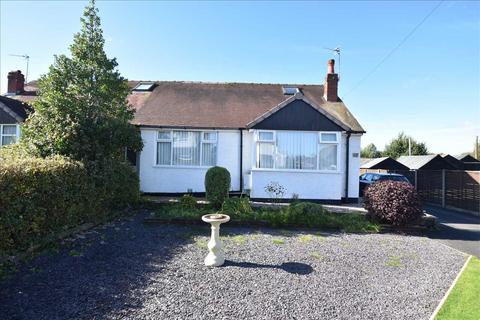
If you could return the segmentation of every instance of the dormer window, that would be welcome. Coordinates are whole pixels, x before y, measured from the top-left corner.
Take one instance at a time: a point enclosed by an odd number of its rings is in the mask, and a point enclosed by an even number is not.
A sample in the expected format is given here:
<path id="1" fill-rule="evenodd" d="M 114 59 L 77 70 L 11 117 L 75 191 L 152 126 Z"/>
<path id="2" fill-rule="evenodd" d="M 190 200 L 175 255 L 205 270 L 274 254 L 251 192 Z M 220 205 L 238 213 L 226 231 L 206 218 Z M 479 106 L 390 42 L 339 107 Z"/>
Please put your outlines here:
<path id="1" fill-rule="evenodd" d="M 151 91 L 155 84 L 154 82 L 141 82 L 135 87 L 134 87 L 133 91 Z"/>

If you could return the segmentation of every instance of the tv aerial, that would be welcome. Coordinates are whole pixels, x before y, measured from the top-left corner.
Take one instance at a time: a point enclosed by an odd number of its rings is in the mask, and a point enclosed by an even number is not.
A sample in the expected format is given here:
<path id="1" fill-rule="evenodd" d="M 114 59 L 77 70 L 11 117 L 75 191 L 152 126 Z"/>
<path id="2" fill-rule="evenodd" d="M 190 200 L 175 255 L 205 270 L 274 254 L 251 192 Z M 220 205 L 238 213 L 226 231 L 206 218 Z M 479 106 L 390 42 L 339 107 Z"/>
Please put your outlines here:
<path id="1" fill-rule="evenodd" d="M 338 47 L 332 48 L 324 47 L 325 50 L 328 50 L 332 52 L 333 54 L 338 56 L 338 74 L 340 74 L 340 64 L 341 60 L 340 58 L 341 54 L 341 50 L 340 46 L 336 46 Z"/>
<path id="2" fill-rule="evenodd" d="M 22 55 L 18 54 L 8 54 L 11 56 L 20 57 L 18 58 L 23 58 L 26 62 L 26 70 L 25 79 L 25 83 L 28 83 L 27 78 L 28 80 L 28 76 L 29 62 L 30 56 L 27 54 Z"/>

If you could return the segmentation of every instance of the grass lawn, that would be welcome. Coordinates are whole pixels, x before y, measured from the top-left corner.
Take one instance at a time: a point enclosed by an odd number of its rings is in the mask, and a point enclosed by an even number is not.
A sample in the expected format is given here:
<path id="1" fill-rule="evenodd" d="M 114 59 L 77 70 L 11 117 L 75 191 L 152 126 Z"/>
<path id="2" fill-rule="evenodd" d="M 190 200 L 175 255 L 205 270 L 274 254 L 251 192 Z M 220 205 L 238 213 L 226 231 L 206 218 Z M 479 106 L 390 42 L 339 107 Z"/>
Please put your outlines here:
<path id="1" fill-rule="evenodd" d="M 294 203 L 278 209 L 272 208 L 252 208 L 247 199 L 237 199 L 233 198 L 228 200 L 228 205 L 224 206 L 222 212 L 229 215 L 232 221 L 236 221 L 243 222 L 247 225 L 252 224 L 275 227 L 300 227 L 341 230 L 347 232 L 379 232 L 379 225 L 371 222 L 362 214 L 352 213 L 331 213 L 319 204 L 302 202 L 303 203 Z M 206 205 L 194 205 L 186 206 L 181 203 L 165 204 L 155 210 L 154 217 L 167 220 L 185 220 L 200 221 L 202 215 L 213 213 L 217 211 Z M 303 239 L 303 241 L 308 242 L 308 238 Z"/>
<path id="2" fill-rule="evenodd" d="M 468 319 L 476 320 L 480 319 L 480 259 L 472 256 L 466 268 L 460 277 L 435 319 L 438 320 L 448 320 L 457 319 L 470 320 Z"/>

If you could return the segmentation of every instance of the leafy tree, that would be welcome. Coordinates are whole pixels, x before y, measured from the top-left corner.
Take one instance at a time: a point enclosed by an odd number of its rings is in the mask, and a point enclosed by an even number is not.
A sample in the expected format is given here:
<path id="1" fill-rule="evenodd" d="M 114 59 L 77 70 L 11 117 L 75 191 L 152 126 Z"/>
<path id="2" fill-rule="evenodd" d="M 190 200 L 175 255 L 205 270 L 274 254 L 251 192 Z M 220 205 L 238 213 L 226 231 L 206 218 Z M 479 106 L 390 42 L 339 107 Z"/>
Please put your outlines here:
<path id="1" fill-rule="evenodd" d="M 389 156 L 393 158 L 397 158 L 403 155 L 409 155 L 409 138 L 411 145 L 411 155 L 428 155 L 428 150 L 425 143 L 416 141 L 411 137 L 406 135 L 401 131 L 398 136 L 392 140 L 385 147 L 383 154 L 385 156 Z"/>
<path id="2" fill-rule="evenodd" d="M 377 158 L 382 156 L 382 154 L 381 152 L 377 150 L 376 146 L 372 143 L 371 143 L 361 150 L 361 157 L 364 158 Z"/>
<path id="3" fill-rule="evenodd" d="M 115 58 L 109 60 L 104 50 L 104 40 L 97 8 L 93 0 L 87 5 L 81 19 L 82 27 L 80 32 L 74 35 L 74 41 L 70 47 L 71 57 L 65 55 L 55 56 L 47 74 L 42 76 L 39 81 L 39 97 L 33 104 L 35 111 L 27 121 L 23 129 L 23 144 L 36 155 L 44 157 L 55 154 L 65 155 L 73 159 L 91 161 L 110 159 L 122 156 L 126 146 L 133 151 L 141 151 L 142 143 L 138 130 L 130 123 L 134 115 L 134 110 L 128 103 L 127 98 L 129 91 L 127 80 L 120 75 Z"/>

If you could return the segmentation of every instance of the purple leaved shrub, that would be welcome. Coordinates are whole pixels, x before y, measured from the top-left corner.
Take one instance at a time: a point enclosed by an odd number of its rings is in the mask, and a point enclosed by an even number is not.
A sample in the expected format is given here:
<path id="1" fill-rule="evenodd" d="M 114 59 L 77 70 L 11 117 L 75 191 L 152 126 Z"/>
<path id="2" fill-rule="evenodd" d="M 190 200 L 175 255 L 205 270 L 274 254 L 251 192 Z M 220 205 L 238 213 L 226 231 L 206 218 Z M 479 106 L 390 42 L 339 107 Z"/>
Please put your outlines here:
<path id="1" fill-rule="evenodd" d="M 418 219 L 422 214 L 422 206 L 419 195 L 411 184 L 405 182 L 395 181 L 380 181 L 371 185 L 365 190 L 364 199 L 364 205 L 368 212 L 369 217 L 374 220 L 382 223 L 386 223 L 399 226 L 408 224 Z"/>

